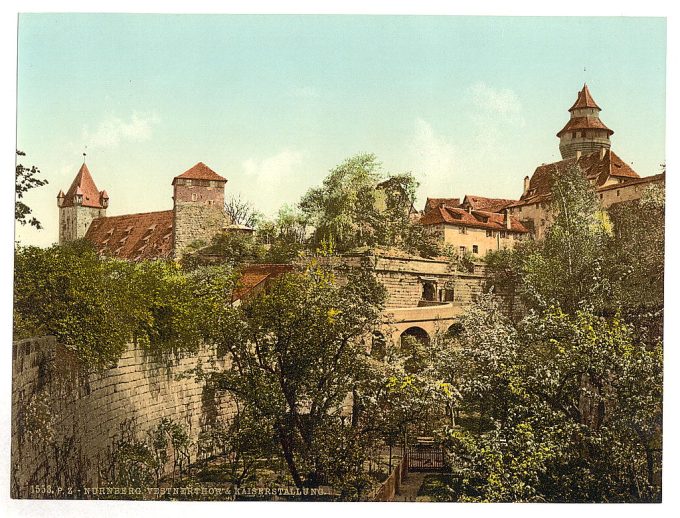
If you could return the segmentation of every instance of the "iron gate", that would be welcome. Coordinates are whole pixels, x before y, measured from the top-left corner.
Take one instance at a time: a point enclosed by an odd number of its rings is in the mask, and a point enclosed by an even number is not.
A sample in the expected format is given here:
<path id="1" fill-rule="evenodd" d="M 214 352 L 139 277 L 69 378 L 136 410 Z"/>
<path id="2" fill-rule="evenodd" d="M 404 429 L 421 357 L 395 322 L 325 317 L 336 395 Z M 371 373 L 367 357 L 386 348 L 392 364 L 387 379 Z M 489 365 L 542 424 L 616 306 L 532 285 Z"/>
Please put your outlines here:
<path id="1" fill-rule="evenodd" d="M 407 463 L 409 472 L 445 472 L 449 470 L 445 460 L 444 453 L 441 447 L 429 444 L 418 444 L 408 448 L 407 454 Z"/>

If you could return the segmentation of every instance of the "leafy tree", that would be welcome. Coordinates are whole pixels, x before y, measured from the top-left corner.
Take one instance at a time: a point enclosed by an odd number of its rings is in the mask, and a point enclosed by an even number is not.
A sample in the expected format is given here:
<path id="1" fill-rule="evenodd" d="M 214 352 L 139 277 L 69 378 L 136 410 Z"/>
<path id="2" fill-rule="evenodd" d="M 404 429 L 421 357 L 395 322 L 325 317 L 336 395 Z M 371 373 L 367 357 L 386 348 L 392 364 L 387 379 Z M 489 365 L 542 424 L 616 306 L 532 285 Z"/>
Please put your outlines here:
<path id="1" fill-rule="evenodd" d="M 490 501 L 654 501 L 660 497 L 658 452 L 661 426 L 662 354 L 660 342 L 650 349 L 636 342 L 630 327 L 617 317 L 605 319 L 583 311 L 570 315 L 554 308 L 530 315 L 515 329 L 487 298 L 482 305 L 466 317 L 464 339 L 459 353 L 460 387 L 465 410 L 487 418 L 489 425 L 478 430 L 449 429 L 450 446 L 472 460 L 472 465 L 483 482 L 475 489 L 480 499 Z"/>
<path id="2" fill-rule="evenodd" d="M 35 166 L 26 167 L 18 162 L 16 166 L 15 187 L 16 200 L 15 205 L 15 220 L 22 225 L 29 224 L 38 229 L 42 229 L 42 225 L 37 218 L 28 216 L 33 212 L 31 208 L 21 200 L 28 191 L 34 188 L 41 187 L 49 182 L 45 179 L 37 178 L 41 171 Z M 19 157 L 27 155 L 24 152 L 17 150 L 15 154 Z"/>
<path id="3" fill-rule="evenodd" d="M 209 265 L 219 263 L 225 263 L 231 266 L 262 262 L 266 254 L 266 250 L 254 237 L 250 232 L 229 231 L 216 234 L 209 245 L 205 246 L 201 243 L 196 244 L 195 251 L 184 254 L 181 261 L 183 266 L 190 270 L 203 265 Z"/>
<path id="4" fill-rule="evenodd" d="M 204 268 L 187 277 L 177 263 L 160 261 L 131 263 L 98 256 L 91 244 L 82 240 L 44 249 L 36 247 L 18 247 L 15 252 L 14 305 L 14 333 L 16 339 L 45 334 L 55 335 L 59 342 L 74 347 L 85 361 L 96 367 L 104 367 L 117 360 L 129 342 L 134 341 L 155 351 L 175 351 L 195 348 L 204 334 L 205 314 L 213 310 L 215 302 L 209 295 L 219 288 L 228 291 L 233 286 L 228 267 L 213 268 L 219 273 L 208 277 Z M 220 278 L 210 282 L 211 291 L 206 291 L 203 277 Z"/>
<path id="5" fill-rule="evenodd" d="M 271 424 L 275 441 L 296 487 L 313 486 L 338 469 L 337 457 L 324 455 L 326 438 L 337 433 L 342 421 L 342 404 L 354 386 L 357 367 L 366 356 L 359 339 L 376 325 L 384 298 L 383 288 L 365 272 L 354 277 L 348 285 L 337 287 L 332 273 L 312 264 L 306 271 L 283 275 L 272 284 L 267 292 L 237 307 L 226 306 L 212 317 L 210 338 L 230 361 L 230 367 L 216 375 L 220 388 L 233 394 L 260 421 Z"/>
<path id="6" fill-rule="evenodd" d="M 314 226 L 313 244 L 317 245 L 323 241 L 333 242 L 337 251 L 343 252 L 359 247 L 396 247 L 412 253 L 428 256 L 438 255 L 439 251 L 438 243 L 433 234 L 411 218 L 417 182 L 410 173 L 387 175 L 381 171 L 381 165 L 374 154 L 362 154 L 348 159 L 330 172 L 320 187 L 310 189 L 301 199 L 300 208 Z"/>
<path id="7" fill-rule="evenodd" d="M 307 216 L 298 209 L 287 206 L 283 206 L 279 211 L 274 221 L 263 221 L 258 224 L 256 235 L 259 242 L 268 248 L 264 260 L 269 263 L 290 263 L 308 250 L 308 240 L 307 231 L 309 223 Z"/>
<path id="8" fill-rule="evenodd" d="M 226 214 L 228 215 L 233 224 L 244 225 L 254 229 L 263 216 L 247 201 L 241 199 L 240 195 L 236 196 L 232 196 L 226 200 L 224 206 Z"/>

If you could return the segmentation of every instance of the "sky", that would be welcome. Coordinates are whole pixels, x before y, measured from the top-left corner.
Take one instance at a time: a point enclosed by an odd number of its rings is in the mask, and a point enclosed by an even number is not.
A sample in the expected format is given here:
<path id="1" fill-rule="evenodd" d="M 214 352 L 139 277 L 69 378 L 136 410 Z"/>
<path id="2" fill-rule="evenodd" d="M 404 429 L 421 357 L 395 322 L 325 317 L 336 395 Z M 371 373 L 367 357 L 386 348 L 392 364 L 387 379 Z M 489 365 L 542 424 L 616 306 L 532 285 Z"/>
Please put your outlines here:
<path id="1" fill-rule="evenodd" d="M 50 184 L 30 192 L 25 199 L 45 229 L 17 226 L 15 238 L 24 245 L 48 246 L 58 239 L 56 194 L 67 190 L 85 157 L 98 188 L 110 194 L 109 215 L 171 209 L 172 179 L 200 161 L 228 179 L 225 196 L 239 195 L 269 217 L 285 204 L 294 205 L 308 188 L 319 185 L 330 170 L 350 156 L 365 152 L 376 153 L 386 173 L 412 172 L 420 183 L 417 206 L 424 205 L 426 197 L 461 197 L 468 194 L 517 199 L 522 193 L 522 180 L 540 164 L 560 160 L 557 133 L 569 119 L 568 109 L 585 81 L 601 109 L 601 120 L 614 131 L 611 148 L 642 176 L 658 173 L 665 158 L 665 103 L 666 23 L 663 18 L 607 17 L 542 17 L 239 15 L 21 14 L 18 21 L 17 148 L 27 153 L 21 163 L 38 166 Z"/>

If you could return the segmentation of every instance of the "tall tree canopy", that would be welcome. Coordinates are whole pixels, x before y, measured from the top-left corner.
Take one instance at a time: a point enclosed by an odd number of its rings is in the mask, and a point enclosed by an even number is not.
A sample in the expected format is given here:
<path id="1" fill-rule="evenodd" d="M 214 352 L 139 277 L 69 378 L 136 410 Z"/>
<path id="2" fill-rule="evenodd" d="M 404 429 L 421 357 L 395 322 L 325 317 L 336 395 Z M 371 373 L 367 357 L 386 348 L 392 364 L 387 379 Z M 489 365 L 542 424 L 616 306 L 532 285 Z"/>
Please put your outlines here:
<path id="1" fill-rule="evenodd" d="M 42 225 L 38 219 L 34 217 L 29 217 L 33 210 L 24 202 L 22 201 L 25 194 L 30 190 L 47 184 L 48 180 L 39 178 L 40 170 L 35 166 L 28 167 L 21 164 L 17 163 L 15 171 L 15 192 L 16 196 L 15 207 L 15 220 L 23 225 L 28 224 L 42 230 Z M 23 151 L 16 150 L 17 157 L 22 157 L 26 155 Z"/>

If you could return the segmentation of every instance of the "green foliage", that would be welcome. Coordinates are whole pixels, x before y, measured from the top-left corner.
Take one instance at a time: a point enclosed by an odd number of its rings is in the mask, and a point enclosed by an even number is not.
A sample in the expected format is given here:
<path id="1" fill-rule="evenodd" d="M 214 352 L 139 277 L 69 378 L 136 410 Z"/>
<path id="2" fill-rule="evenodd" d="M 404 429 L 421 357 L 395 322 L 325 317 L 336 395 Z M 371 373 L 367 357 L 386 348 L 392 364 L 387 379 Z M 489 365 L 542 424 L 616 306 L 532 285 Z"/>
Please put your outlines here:
<path id="1" fill-rule="evenodd" d="M 359 339 L 376 324 L 384 298 L 383 288 L 366 272 L 359 273 L 344 287 L 335 286 L 333 273 L 323 269 L 313 263 L 305 272 L 285 274 L 272 283 L 267 292 L 238 307 L 225 307 L 213 318 L 211 339 L 230 360 L 230 367 L 217 376 L 219 388 L 233 394 L 256 419 L 270 428 L 293 481 L 298 487 L 316 485 L 321 476 L 329 477 L 337 467 L 332 458 L 323 454 L 325 438 L 336 433 L 341 416 L 342 402 L 353 388 L 358 365 L 366 356 Z"/>
<path id="2" fill-rule="evenodd" d="M 34 247 L 20 247 L 15 250 L 14 304 L 15 324 L 14 334 L 17 339 L 36 335 L 49 334 L 56 336 L 59 342 L 75 347 L 83 359 L 99 366 L 115 361 L 132 337 L 135 325 L 134 318 L 130 313 L 134 303 L 128 282 L 130 266 L 121 262 L 100 260 L 93 248 L 84 242 L 74 242 L 63 246 L 55 246 L 45 249 Z"/>
<path id="3" fill-rule="evenodd" d="M 34 217 L 28 218 L 32 211 L 30 207 L 22 201 L 23 197 L 29 190 L 46 185 L 49 181 L 37 177 L 40 173 L 39 169 L 35 166 L 27 167 L 17 162 L 15 170 L 15 193 L 16 197 L 15 206 L 15 220 L 22 225 L 29 224 L 38 229 L 42 229 L 41 222 Z M 24 152 L 16 150 L 17 157 L 26 156 Z"/>
<path id="4" fill-rule="evenodd" d="M 258 225 L 256 235 L 258 242 L 268 247 L 264 260 L 268 263 L 289 263 L 295 260 L 308 249 L 307 239 L 308 216 L 298 210 L 285 205 L 279 211 L 275 220 L 271 221 L 261 221 Z"/>
<path id="5" fill-rule="evenodd" d="M 181 263 L 186 269 L 191 270 L 201 266 L 225 263 L 233 267 L 241 264 L 262 262 L 266 254 L 266 249 L 254 237 L 251 232 L 227 231 L 215 235 L 209 245 L 197 244 L 195 251 L 185 254 L 182 258 Z"/>
<path id="6" fill-rule="evenodd" d="M 635 341 L 631 328 L 618 318 L 602 318 L 581 310 L 571 315 L 554 308 L 531 314 L 515 328 L 501 315 L 492 299 L 485 298 L 480 306 L 466 316 L 464 337 L 457 361 L 464 412 L 488 416 L 494 426 L 489 430 L 468 430 L 453 428 L 449 430 L 449 445 L 460 455 L 471 458 L 474 468 L 484 481 L 478 499 L 489 501 L 654 501 L 661 496 L 656 474 L 660 469 L 657 457 L 661 430 L 662 350 L 659 342 L 652 348 Z"/>
<path id="7" fill-rule="evenodd" d="M 104 367 L 116 361 L 129 342 L 133 341 L 154 351 L 174 351 L 195 349 L 205 332 L 206 314 L 215 307 L 216 290 L 231 293 L 233 282 L 230 269 L 225 266 L 200 269 L 187 276 L 175 262 L 157 261 L 132 263 L 99 257 L 91 245 L 83 240 L 44 249 L 34 247 L 18 247 L 15 251 L 14 312 L 14 334 L 16 339 L 45 334 L 55 335 L 59 342 L 74 347 L 82 359 L 96 368 Z"/>
<path id="8" fill-rule="evenodd" d="M 330 172 L 321 187 L 310 189 L 301 199 L 300 208 L 314 226 L 313 246 L 325 240 L 334 242 L 338 252 L 345 252 L 360 247 L 395 247 L 414 254 L 429 256 L 437 255 L 439 251 L 437 239 L 430 231 L 412 220 L 411 215 L 417 182 L 410 173 L 385 176 L 381 169 L 381 165 L 374 154 L 362 154 L 348 159 Z"/>

